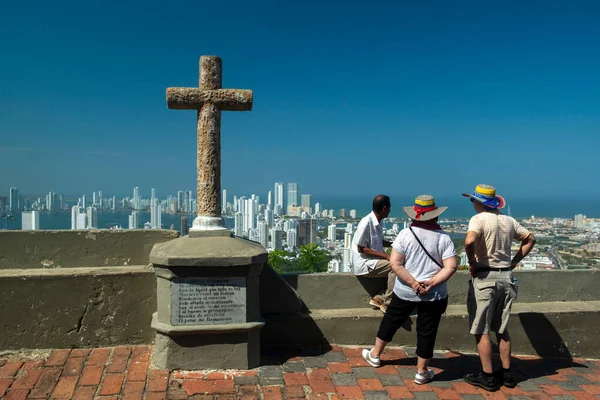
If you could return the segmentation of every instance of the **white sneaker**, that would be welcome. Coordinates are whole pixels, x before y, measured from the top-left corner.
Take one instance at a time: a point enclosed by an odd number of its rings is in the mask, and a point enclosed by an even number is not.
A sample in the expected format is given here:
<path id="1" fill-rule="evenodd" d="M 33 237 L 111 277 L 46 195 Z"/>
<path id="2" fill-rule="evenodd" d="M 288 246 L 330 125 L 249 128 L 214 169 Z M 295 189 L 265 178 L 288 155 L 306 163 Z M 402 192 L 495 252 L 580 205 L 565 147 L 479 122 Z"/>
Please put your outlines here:
<path id="1" fill-rule="evenodd" d="M 415 376 L 414 382 L 419 385 L 427 383 L 432 381 L 434 376 L 434 372 L 433 370 L 429 370 L 425 373 L 418 372 Z"/>
<path id="2" fill-rule="evenodd" d="M 371 350 L 365 349 L 362 350 L 362 355 L 363 359 L 371 365 L 371 366 L 376 368 L 380 366 L 380 359 L 381 358 L 372 356 L 371 354 L 372 348 Z"/>

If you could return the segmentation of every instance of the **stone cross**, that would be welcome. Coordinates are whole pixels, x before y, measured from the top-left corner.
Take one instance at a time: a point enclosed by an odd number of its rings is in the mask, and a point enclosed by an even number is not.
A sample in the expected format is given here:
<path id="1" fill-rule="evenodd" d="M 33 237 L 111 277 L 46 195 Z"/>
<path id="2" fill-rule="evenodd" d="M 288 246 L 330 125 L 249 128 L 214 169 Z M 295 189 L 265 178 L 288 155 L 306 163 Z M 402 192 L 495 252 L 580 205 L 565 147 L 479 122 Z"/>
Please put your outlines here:
<path id="1" fill-rule="evenodd" d="M 251 111 L 253 103 L 253 94 L 251 90 L 231 89 L 222 89 L 222 60 L 215 56 L 201 56 L 200 65 L 199 88 L 168 88 L 166 94 L 168 109 L 197 109 L 197 208 L 198 216 L 194 221 L 191 231 L 221 230 L 226 229 L 221 214 L 221 190 L 220 175 L 221 171 L 220 140 L 221 111 Z"/>

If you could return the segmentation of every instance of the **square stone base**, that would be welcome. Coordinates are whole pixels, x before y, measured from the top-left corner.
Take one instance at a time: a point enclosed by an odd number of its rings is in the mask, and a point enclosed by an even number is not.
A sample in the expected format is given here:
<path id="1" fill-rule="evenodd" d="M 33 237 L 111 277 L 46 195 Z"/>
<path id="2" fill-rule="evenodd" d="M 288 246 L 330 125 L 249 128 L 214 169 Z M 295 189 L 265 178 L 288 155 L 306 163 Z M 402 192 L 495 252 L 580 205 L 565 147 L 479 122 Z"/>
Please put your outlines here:
<path id="1" fill-rule="evenodd" d="M 176 369 L 189 370 L 214 369 L 251 369 L 260 366 L 260 330 L 252 330 L 254 331 L 212 334 L 199 334 L 175 336 L 166 336 L 157 331 L 154 350 L 154 362 L 159 368 L 172 370 Z"/>

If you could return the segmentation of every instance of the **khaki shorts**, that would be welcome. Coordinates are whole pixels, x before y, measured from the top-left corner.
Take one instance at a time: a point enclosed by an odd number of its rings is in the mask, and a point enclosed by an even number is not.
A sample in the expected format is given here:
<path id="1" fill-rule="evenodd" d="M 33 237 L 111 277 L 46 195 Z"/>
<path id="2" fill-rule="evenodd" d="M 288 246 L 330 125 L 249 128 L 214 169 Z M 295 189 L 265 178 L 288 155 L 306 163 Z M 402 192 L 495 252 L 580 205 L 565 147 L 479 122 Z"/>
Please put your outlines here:
<path id="1" fill-rule="evenodd" d="M 485 273 L 480 273 L 469 282 L 469 290 L 467 299 L 470 327 L 470 333 L 475 335 L 496 332 L 502 334 L 506 330 L 511 311 L 512 303 L 517 297 L 517 287 L 512 283 L 512 272 L 487 272 Z"/>

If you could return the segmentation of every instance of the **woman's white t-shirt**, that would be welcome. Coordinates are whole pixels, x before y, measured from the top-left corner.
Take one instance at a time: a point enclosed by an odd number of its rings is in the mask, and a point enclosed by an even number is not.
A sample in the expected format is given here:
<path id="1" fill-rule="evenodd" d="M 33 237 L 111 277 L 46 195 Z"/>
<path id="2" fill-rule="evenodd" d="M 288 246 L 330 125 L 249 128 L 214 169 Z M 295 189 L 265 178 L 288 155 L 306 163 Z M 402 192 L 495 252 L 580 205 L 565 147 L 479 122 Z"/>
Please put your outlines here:
<path id="1" fill-rule="evenodd" d="M 442 269 L 435 264 L 418 243 L 410 229 L 403 229 L 398 235 L 392 245 L 395 250 L 404 255 L 404 266 L 411 275 L 418 281 L 426 281 L 430 279 Z M 443 260 L 456 256 L 455 247 L 449 235 L 442 230 L 429 230 L 417 227 L 412 227 L 412 229 L 431 256 L 442 265 Z M 433 287 L 428 294 L 422 296 L 418 296 L 411 287 L 397 278 L 394 287 L 394 292 L 399 298 L 409 301 L 427 301 L 442 300 L 448 296 L 446 282 Z"/>

